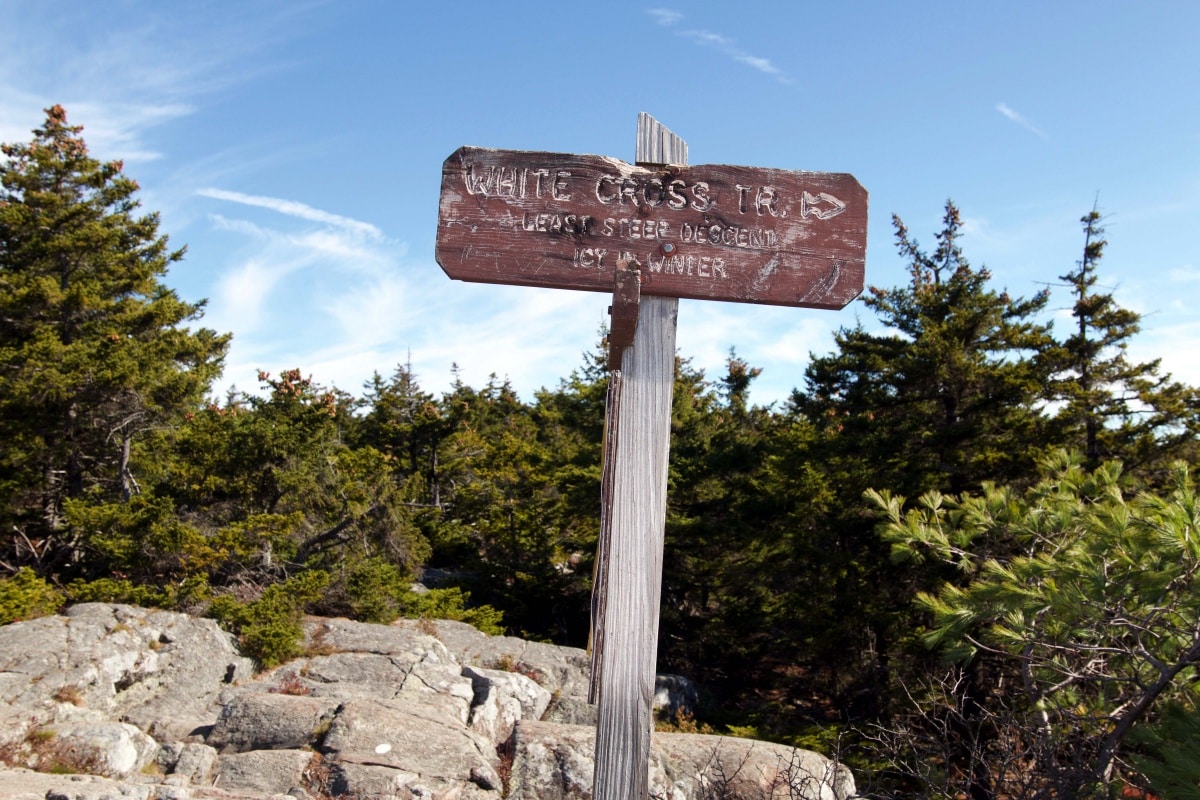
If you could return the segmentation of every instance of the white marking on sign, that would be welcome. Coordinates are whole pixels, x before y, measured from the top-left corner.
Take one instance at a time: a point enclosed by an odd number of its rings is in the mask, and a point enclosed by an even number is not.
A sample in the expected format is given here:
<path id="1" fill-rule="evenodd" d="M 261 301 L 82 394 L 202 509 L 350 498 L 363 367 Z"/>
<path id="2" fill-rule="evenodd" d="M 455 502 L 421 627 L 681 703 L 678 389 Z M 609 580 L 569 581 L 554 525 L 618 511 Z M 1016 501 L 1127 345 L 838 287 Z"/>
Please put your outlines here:
<path id="1" fill-rule="evenodd" d="M 819 220 L 827 220 L 840 214 L 846 209 L 846 204 L 832 195 L 822 192 L 815 196 L 805 190 L 802 194 L 801 215 L 804 219 L 814 216 Z M 823 202 L 830 204 L 832 208 L 821 210 L 816 207 Z"/>

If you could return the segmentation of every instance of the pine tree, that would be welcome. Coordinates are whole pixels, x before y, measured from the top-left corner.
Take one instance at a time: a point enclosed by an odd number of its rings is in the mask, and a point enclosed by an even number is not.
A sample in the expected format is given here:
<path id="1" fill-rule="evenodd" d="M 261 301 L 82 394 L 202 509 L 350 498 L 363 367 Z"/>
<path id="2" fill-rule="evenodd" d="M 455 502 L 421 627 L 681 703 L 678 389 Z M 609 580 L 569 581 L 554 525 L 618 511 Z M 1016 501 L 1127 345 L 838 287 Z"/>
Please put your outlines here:
<path id="1" fill-rule="evenodd" d="M 575 523 L 556 478 L 566 453 L 551 449 L 544 434 L 535 417 L 534 408 L 522 402 L 508 381 L 492 375 L 484 388 L 476 390 L 457 381 L 441 402 L 453 431 L 443 440 L 440 461 L 448 489 L 443 495 L 444 509 L 436 540 L 441 551 L 456 550 L 469 574 L 463 584 L 476 600 L 501 608 L 511 629 L 561 641 L 583 642 L 586 602 L 582 577 L 570 565 L 579 548 Z"/>
<path id="2" fill-rule="evenodd" d="M 958 703 L 926 705 L 901 744 L 914 749 L 912 764 L 931 763 L 927 732 L 945 727 L 949 716 L 969 734 L 960 737 L 978 771 L 949 773 L 960 785 L 921 795 L 1013 797 L 1110 797 L 1115 765 L 1124 760 L 1131 732 L 1167 701 L 1195 702 L 1194 675 L 1200 659 L 1196 620 L 1200 614 L 1197 491 L 1187 468 L 1175 465 L 1166 491 L 1125 496 L 1119 462 L 1105 462 L 1089 472 L 1061 450 L 1043 460 L 1041 481 L 1026 491 L 988 485 L 979 496 L 947 496 L 931 491 L 906 510 L 903 498 L 873 492 L 872 500 L 888 519 L 882 531 L 896 558 L 911 567 L 937 561 L 952 569 L 955 578 L 916 598 L 932 620 L 923 637 L 927 644 L 991 680 L 970 698 L 977 708 Z M 1172 734 L 1183 740 L 1195 734 L 1176 729 Z M 1010 541 L 1014 546 L 998 552 L 997 541 Z"/>
<path id="3" fill-rule="evenodd" d="M 806 567 L 795 555 L 793 532 L 819 508 L 821 486 L 789 457 L 802 448 L 795 429 L 768 408 L 748 404 L 748 391 L 759 370 L 730 352 L 724 375 L 713 383 L 683 360 L 679 361 L 673 395 L 672 443 L 663 565 L 663 603 L 660 638 L 660 664 L 695 679 L 720 696 L 726 708 L 754 706 L 764 692 L 777 692 L 781 664 L 794 665 L 805 647 L 789 602 Z"/>
<path id="4" fill-rule="evenodd" d="M 121 161 L 101 162 L 90 156 L 79 126 L 69 125 L 62 106 L 53 106 L 30 143 L 3 145 L 6 161 L 0 165 L 0 442 L 0 517 L 4 563 L 10 568 L 29 563 L 48 571 L 74 556 L 63 507 L 72 497 L 129 498 L 139 491 L 134 447 L 139 434 L 168 424 L 199 402 L 219 372 L 229 336 L 189 325 L 201 316 L 203 303 L 187 304 L 161 282 L 169 267 L 183 258 L 184 249 L 170 250 L 155 213 L 138 216 L 137 183 L 123 173 Z"/>

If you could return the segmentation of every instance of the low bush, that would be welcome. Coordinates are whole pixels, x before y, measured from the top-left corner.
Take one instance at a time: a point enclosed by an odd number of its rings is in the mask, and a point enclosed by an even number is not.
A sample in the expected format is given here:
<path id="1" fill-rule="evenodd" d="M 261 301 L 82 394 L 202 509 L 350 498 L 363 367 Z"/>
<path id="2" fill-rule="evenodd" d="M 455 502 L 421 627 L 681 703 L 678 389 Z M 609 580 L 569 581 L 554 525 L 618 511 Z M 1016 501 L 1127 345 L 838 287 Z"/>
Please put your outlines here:
<path id="1" fill-rule="evenodd" d="M 64 595 L 29 568 L 22 568 L 9 578 L 0 578 L 0 624 L 8 624 L 12 622 L 45 616 L 57 613 L 65 601 Z"/>
<path id="2" fill-rule="evenodd" d="M 238 636 L 243 652 L 256 660 L 261 668 L 268 669 L 302 654 L 303 630 L 300 623 L 305 609 L 319 599 L 329 582 L 329 574 L 319 571 L 306 571 L 264 589 L 258 599 L 244 603 L 229 595 L 216 596 L 209 605 L 207 615 Z"/>
<path id="3" fill-rule="evenodd" d="M 411 618 L 445 619 L 466 622 L 484 633 L 491 635 L 502 635 L 506 632 L 503 623 L 503 613 L 489 605 L 469 607 L 470 594 L 457 587 L 434 589 L 424 593 L 406 591 L 401 600 L 404 616 Z"/>

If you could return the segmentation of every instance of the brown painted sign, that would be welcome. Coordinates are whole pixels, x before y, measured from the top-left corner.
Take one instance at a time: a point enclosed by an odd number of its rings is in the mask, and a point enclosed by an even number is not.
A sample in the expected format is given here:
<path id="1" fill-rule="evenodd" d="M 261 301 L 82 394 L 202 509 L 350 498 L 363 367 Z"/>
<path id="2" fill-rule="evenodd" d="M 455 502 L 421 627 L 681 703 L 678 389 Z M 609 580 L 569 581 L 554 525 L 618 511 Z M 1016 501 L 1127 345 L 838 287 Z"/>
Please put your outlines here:
<path id="1" fill-rule="evenodd" d="M 461 147 L 443 163 L 436 259 L 450 277 L 467 281 L 612 292 L 619 260 L 641 269 L 642 294 L 832 309 L 843 308 L 863 290 L 867 225 L 867 193 L 852 175 L 719 165 L 641 167 L 608 157 Z"/>

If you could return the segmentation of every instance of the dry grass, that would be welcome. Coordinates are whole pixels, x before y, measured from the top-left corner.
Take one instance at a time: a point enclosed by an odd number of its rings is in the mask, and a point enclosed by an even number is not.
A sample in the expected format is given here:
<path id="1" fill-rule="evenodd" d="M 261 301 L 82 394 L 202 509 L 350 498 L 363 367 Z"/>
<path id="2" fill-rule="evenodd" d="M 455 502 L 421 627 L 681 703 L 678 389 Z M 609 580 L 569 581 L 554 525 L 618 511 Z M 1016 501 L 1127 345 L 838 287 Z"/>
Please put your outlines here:
<path id="1" fill-rule="evenodd" d="M 84 699 L 81 691 L 77 686 L 71 685 L 65 685 L 60 687 L 53 693 L 52 697 L 56 702 L 65 703 L 69 703 L 78 707 L 84 706 Z"/>
<path id="2" fill-rule="evenodd" d="M 665 715 L 656 715 L 655 722 L 655 732 L 698 734 L 715 734 L 716 730 L 709 724 L 696 721 L 692 713 L 678 710 L 673 718 Z"/>
<path id="3" fill-rule="evenodd" d="M 311 694 L 311 689 L 296 673 L 289 673 L 282 678 L 276 686 L 271 687 L 268 691 L 273 693 L 296 696 L 306 696 Z"/>
<path id="4" fill-rule="evenodd" d="M 82 752 L 78 746 L 67 743 L 57 737 L 54 730 L 46 728 L 32 728 L 22 740 L 0 744 L 0 763 L 13 767 L 23 767 L 50 774 L 84 774 L 105 775 L 102 763 L 93 753 Z"/>
<path id="5" fill-rule="evenodd" d="M 304 655 L 307 657 L 328 656 L 341 651 L 338 648 L 326 641 L 329 631 L 328 627 L 322 624 L 312 635 L 311 640 L 308 645 L 304 650 Z"/>

